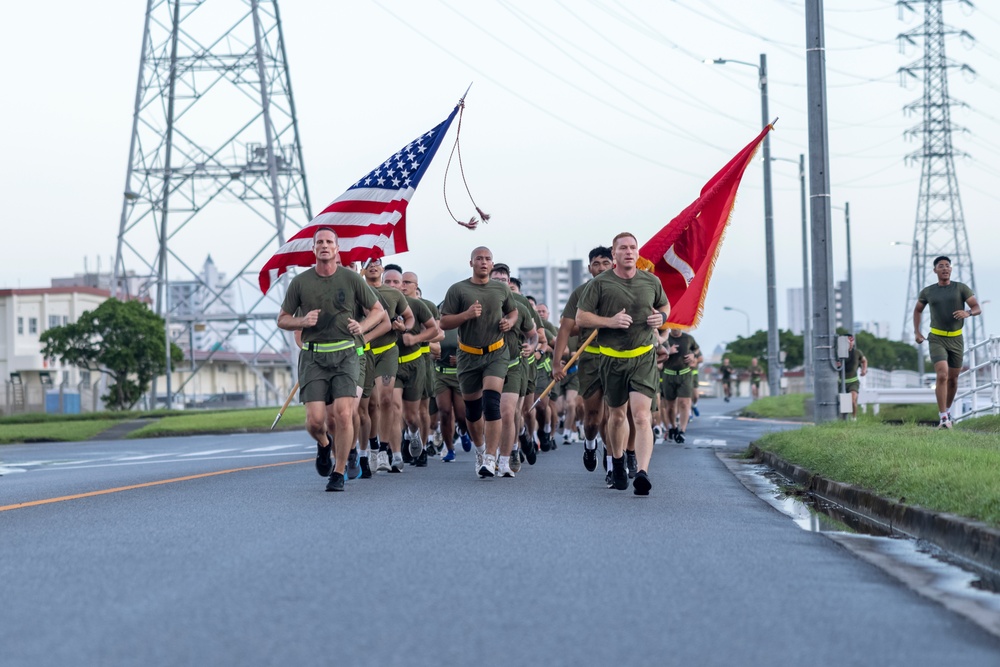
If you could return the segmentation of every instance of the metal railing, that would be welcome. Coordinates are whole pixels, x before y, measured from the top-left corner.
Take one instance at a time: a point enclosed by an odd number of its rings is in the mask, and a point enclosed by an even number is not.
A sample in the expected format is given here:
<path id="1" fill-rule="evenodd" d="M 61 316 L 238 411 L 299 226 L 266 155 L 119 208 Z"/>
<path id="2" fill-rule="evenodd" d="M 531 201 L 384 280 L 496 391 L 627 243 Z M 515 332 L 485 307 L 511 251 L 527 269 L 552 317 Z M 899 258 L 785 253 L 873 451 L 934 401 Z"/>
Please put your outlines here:
<path id="1" fill-rule="evenodd" d="M 1000 415 L 1000 336 L 992 336 L 987 339 L 970 347 L 966 352 L 967 369 L 959 375 L 959 391 L 956 395 L 953 408 L 956 421 L 986 414 Z"/>

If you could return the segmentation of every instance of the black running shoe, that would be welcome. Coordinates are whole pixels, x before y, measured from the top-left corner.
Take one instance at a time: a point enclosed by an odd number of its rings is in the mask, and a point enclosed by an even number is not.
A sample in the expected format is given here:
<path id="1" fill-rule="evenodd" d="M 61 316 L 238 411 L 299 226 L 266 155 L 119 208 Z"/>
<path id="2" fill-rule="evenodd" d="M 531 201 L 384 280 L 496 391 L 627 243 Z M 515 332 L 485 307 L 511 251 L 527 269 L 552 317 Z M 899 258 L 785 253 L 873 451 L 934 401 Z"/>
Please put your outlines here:
<path id="1" fill-rule="evenodd" d="M 626 451 L 626 466 L 628 474 L 628 478 L 631 479 L 635 478 L 637 471 L 637 463 L 635 451 Z"/>
<path id="2" fill-rule="evenodd" d="M 675 442 L 681 444 L 685 442 L 684 431 L 677 429 L 675 436 Z"/>
<path id="3" fill-rule="evenodd" d="M 368 479 L 372 478 L 373 474 L 369 462 L 369 457 L 367 456 L 365 457 L 360 457 L 359 460 L 361 472 L 360 479 Z"/>
<path id="4" fill-rule="evenodd" d="M 329 477 L 328 483 L 326 487 L 326 491 L 331 492 L 340 492 L 344 491 L 345 485 L 343 474 L 334 472 Z"/>
<path id="5" fill-rule="evenodd" d="M 644 469 L 637 472 L 633 481 L 633 491 L 635 495 L 642 496 L 648 495 L 652 485 L 647 473 Z"/>
<path id="6" fill-rule="evenodd" d="M 401 451 L 402 455 L 403 463 L 410 464 L 414 464 L 415 460 L 411 454 L 409 450 L 409 440 L 404 438 L 402 441 Z"/>
<path id="7" fill-rule="evenodd" d="M 542 452 L 546 452 L 550 451 L 551 447 L 551 441 L 548 437 L 544 432 L 539 432 L 539 446 Z"/>
<path id="8" fill-rule="evenodd" d="M 425 448 L 415 460 L 416 467 L 426 467 L 428 464 L 428 454 Z"/>
<path id="9" fill-rule="evenodd" d="M 668 434 L 667 439 L 670 440 L 675 440 L 678 429 L 674 427 L 670 427 L 668 431 Z"/>
<path id="10" fill-rule="evenodd" d="M 602 446 L 602 450 L 601 459 L 602 465 L 605 471 L 608 471 L 607 456 L 607 451 L 606 446 Z"/>
<path id="11" fill-rule="evenodd" d="M 627 489 L 629 484 L 625 464 L 625 457 L 623 456 L 612 460 L 612 476 L 615 490 L 623 490 Z"/>
<path id="12" fill-rule="evenodd" d="M 550 446 L 550 450 L 555 450 L 559 447 L 556 441 L 556 437 L 549 437 Z"/>
<path id="13" fill-rule="evenodd" d="M 526 445 L 521 449 L 529 465 L 534 465 L 537 459 L 536 444 L 532 441 L 526 441 Z"/>
<path id="14" fill-rule="evenodd" d="M 324 447 L 317 444 L 317 454 L 315 466 L 318 474 L 323 477 L 329 477 L 333 469 L 332 452 L 332 443 Z"/>
<path id="15" fill-rule="evenodd" d="M 615 487 L 612 472 L 609 470 L 606 474 L 605 482 L 608 489 L 614 489 Z"/>
<path id="16" fill-rule="evenodd" d="M 583 454 L 583 463 L 587 471 L 594 471 L 597 466 L 597 452 L 596 447 L 592 449 L 587 449 L 585 446 Z"/>

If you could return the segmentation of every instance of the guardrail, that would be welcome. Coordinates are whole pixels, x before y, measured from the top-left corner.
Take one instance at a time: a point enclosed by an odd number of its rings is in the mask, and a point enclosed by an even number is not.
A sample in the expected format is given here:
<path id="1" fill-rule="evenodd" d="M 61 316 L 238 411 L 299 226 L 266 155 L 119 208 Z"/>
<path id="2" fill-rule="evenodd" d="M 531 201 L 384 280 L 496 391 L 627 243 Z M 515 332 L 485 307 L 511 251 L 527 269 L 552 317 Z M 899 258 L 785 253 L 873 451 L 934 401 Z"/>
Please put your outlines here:
<path id="1" fill-rule="evenodd" d="M 970 347 L 966 352 L 967 369 L 960 374 L 959 379 L 960 392 L 956 394 L 953 406 L 953 417 L 957 421 L 986 414 L 1000 415 L 1000 336 L 993 336 Z"/>
<path id="2" fill-rule="evenodd" d="M 873 406 L 873 414 L 877 415 L 881 404 L 929 404 L 936 403 L 935 389 L 931 387 L 927 388 L 915 388 L 911 387 L 901 388 L 868 388 L 862 387 L 858 396 L 858 405 L 866 410 L 869 405 Z"/>

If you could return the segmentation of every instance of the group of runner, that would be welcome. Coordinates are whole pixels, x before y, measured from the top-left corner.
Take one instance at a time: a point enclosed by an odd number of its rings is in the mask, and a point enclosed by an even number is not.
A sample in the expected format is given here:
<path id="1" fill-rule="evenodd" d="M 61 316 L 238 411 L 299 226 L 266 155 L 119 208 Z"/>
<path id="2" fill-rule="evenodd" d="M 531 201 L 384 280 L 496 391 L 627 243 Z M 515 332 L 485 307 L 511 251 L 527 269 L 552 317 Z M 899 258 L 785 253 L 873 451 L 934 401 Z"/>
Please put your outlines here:
<path id="1" fill-rule="evenodd" d="M 635 495 L 647 495 L 652 487 L 649 469 L 656 424 L 662 423 L 668 438 L 683 443 L 697 386 L 694 379 L 702 354 L 690 334 L 666 328 L 670 307 L 658 278 L 636 268 L 639 246 L 633 234 L 618 234 L 609 248 L 600 246 L 590 251 L 588 267 L 593 279 L 573 290 L 556 326 L 550 323 L 546 305 L 520 293 L 520 281 L 483 246 L 471 251 L 471 277 L 451 285 L 439 305 L 421 296 L 417 274 L 375 259 L 359 270 L 340 263 L 338 240 L 332 228 L 320 228 L 314 236 L 315 267 L 298 274 L 288 285 L 277 326 L 294 333 L 299 348 L 299 397 L 306 409 L 306 430 L 317 443 L 316 470 L 328 480 L 327 491 L 343 491 L 345 477 L 371 478 L 376 472 L 401 473 L 408 464 L 423 468 L 438 453 L 445 462 L 455 461 L 455 442 L 476 455 L 475 474 L 482 478 L 516 476 L 523 462 L 534 465 L 538 452 L 554 449 L 559 443 L 582 439 L 584 468 L 595 471 L 601 444 L 608 488 L 626 490 L 630 481 Z M 554 390 L 536 400 L 551 382 Z"/>

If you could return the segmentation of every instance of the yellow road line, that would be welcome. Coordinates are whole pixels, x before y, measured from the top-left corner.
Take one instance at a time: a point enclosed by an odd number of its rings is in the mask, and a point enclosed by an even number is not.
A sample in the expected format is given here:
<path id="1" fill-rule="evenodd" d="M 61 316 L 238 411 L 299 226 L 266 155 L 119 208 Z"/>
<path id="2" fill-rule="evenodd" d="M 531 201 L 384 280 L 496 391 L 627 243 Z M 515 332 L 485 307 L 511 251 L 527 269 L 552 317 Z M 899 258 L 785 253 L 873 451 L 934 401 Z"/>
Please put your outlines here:
<path id="1" fill-rule="evenodd" d="M 310 462 L 312 459 L 284 462 L 238 468 L 169 479 L 132 485 L 107 489 L 72 495 L 19 503 L 0 507 L 0 512 L 17 509 L 102 495 L 165 484 L 187 481 L 214 476 L 245 471 Z"/>

